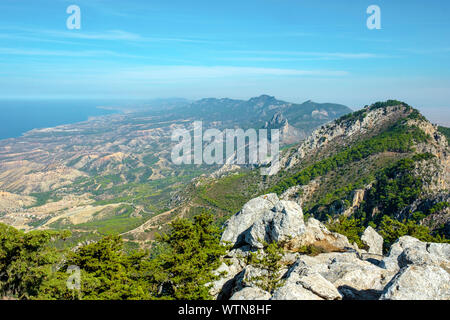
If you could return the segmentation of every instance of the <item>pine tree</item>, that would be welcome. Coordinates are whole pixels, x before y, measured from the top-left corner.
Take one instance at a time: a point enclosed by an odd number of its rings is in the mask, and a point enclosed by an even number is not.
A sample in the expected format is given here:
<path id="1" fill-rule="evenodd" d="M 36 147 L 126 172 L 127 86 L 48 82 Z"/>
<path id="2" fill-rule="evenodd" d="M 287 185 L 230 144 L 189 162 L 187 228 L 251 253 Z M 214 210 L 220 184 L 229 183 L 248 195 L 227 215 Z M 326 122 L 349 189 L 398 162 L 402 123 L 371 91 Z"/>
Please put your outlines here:
<path id="1" fill-rule="evenodd" d="M 220 257 L 225 254 L 227 248 L 220 243 L 220 229 L 213 222 L 213 216 L 205 212 L 193 218 L 193 221 L 185 219 L 178 219 L 171 223 L 171 233 L 160 236 L 159 241 L 160 245 L 166 249 L 152 261 L 154 268 L 154 277 L 155 281 L 160 283 L 160 291 L 159 298 L 164 299 L 211 299 L 208 283 L 216 279 L 218 277 L 212 273 L 220 264 Z"/>

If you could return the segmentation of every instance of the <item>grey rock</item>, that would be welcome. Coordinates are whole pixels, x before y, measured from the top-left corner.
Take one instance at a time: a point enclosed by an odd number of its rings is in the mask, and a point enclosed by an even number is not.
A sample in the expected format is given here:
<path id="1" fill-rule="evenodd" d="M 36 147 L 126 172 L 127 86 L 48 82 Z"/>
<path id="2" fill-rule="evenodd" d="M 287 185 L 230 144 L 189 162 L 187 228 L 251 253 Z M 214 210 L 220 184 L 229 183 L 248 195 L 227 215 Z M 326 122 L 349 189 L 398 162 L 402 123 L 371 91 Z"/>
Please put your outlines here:
<path id="1" fill-rule="evenodd" d="M 322 300 L 324 299 L 315 294 L 311 291 L 304 288 L 300 281 L 300 276 L 295 273 L 289 277 L 284 285 L 273 293 L 271 300 Z"/>
<path id="2" fill-rule="evenodd" d="M 329 231 L 321 222 L 313 218 L 311 218 L 307 221 L 305 231 L 301 235 L 293 239 L 290 244 L 291 249 L 300 248 L 304 246 L 312 245 L 321 248 L 326 252 L 339 251 L 345 251 L 349 249 L 354 249 L 346 237 L 340 234 Z"/>
<path id="3" fill-rule="evenodd" d="M 450 271 L 450 244 L 442 243 L 430 243 L 422 242 L 415 238 L 408 236 L 403 236 L 396 241 L 392 246 L 389 255 L 381 261 L 380 266 L 389 270 L 400 271 L 400 269 L 410 265 L 436 265 Z"/>
<path id="4" fill-rule="evenodd" d="M 380 266 L 386 269 L 390 270 L 399 271 L 401 267 L 399 265 L 399 257 L 403 252 L 407 248 L 413 248 L 419 251 L 426 251 L 426 243 L 422 242 L 415 238 L 408 236 L 403 236 L 396 241 L 391 247 L 390 251 L 387 257 L 386 257 L 381 261 Z"/>
<path id="5" fill-rule="evenodd" d="M 267 270 L 258 268 L 251 265 L 249 265 L 244 268 L 238 281 L 239 285 L 242 287 L 252 286 L 256 286 L 256 279 L 269 277 L 268 276 L 268 272 Z"/>
<path id="6" fill-rule="evenodd" d="M 254 223 L 250 230 L 245 236 L 245 241 L 252 246 L 256 248 L 264 248 L 262 241 L 269 243 L 274 241 L 278 243 L 288 241 L 291 239 L 301 236 L 305 231 L 305 226 L 303 218 L 303 213 L 301 207 L 295 202 L 282 200 L 276 203 L 274 207 L 270 211 L 266 211 L 261 218 Z"/>
<path id="7" fill-rule="evenodd" d="M 306 289 L 310 291 L 316 295 L 326 300 L 341 300 L 342 296 L 336 288 L 330 281 L 326 280 L 323 276 L 316 272 L 313 272 L 304 267 L 299 274 L 300 277 L 298 282 Z"/>
<path id="8" fill-rule="evenodd" d="M 437 266 L 428 265 L 424 266 L 411 265 L 402 269 L 395 277 L 385 289 L 381 298 L 383 300 L 450 300 L 450 276 L 448 272 Z"/>
<path id="9" fill-rule="evenodd" d="M 383 269 L 367 261 L 360 260 L 356 253 L 334 253 L 334 257 L 330 255 L 331 260 L 327 267 L 327 271 L 322 274 L 325 278 L 334 284 L 334 285 L 345 298 L 350 299 L 356 299 L 371 300 L 378 299 L 385 286 L 396 273 Z"/>
<path id="10" fill-rule="evenodd" d="M 431 254 L 445 260 L 450 261 L 450 245 L 446 243 L 429 243 L 427 246 L 427 251 Z"/>
<path id="11" fill-rule="evenodd" d="M 246 287 L 239 291 L 234 294 L 233 295 L 230 299 L 231 300 L 269 300 L 271 297 L 270 293 L 267 292 L 259 288 L 255 287 Z"/>
<path id="12" fill-rule="evenodd" d="M 282 200 L 276 204 L 272 211 L 274 211 L 273 224 L 273 228 L 271 231 L 271 237 L 274 241 L 279 242 L 287 241 L 292 238 L 296 238 L 305 232 L 305 226 L 303 217 L 303 213 L 301 208 L 296 202 L 290 201 L 284 201 Z"/>
<path id="13" fill-rule="evenodd" d="M 241 235 L 254 224 L 254 222 L 261 218 L 262 215 L 273 207 L 279 200 L 276 194 L 268 194 L 253 199 L 248 202 L 243 206 L 242 210 L 228 220 L 226 227 L 221 240 L 224 242 L 229 242 L 235 245 L 239 244 Z"/>
<path id="14" fill-rule="evenodd" d="M 234 285 L 234 278 L 242 271 L 243 267 L 241 261 L 235 258 L 227 259 L 229 264 L 222 263 L 220 267 L 213 272 L 216 275 L 221 277 L 219 279 L 211 283 L 211 288 L 209 292 L 216 300 L 220 296 L 230 296 Z"/>
<path id="15" fill-rule="evenodd" d="M 369 227 L 367 227 L 362 236 L 361 239 L 369 248 L 368 253 L 380 255 L 384 254 L 383 253 L 383 237 L 376 232 L 370 225 Z"/>
<path id="16" fill-rule="evenodd" d="M 321 254 L 315 257 L 302 256 L 291 269 L 290 272 L 302 274 L 305 269 L 313 273 L 318 273 L 335 287 L 343 298 L 354 299 L 377 300 L 381 294 L 384 287 L 395 274 L 394 272 L 383 269 L 367 261 L 361 260 L 356 252 L 333 252 Z"/>

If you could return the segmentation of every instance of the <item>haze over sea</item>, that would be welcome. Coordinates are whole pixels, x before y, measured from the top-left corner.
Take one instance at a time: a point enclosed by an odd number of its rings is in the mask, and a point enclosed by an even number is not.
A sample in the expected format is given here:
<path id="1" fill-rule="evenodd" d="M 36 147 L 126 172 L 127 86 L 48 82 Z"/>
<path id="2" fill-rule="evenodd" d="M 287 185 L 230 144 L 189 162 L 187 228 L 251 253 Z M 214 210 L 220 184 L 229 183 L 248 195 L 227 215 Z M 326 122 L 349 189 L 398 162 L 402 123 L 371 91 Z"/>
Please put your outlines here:
<path id="1" fill-rule="evenodd" d="M 105 105 L 105 101 L 83 100 L 0 100 L 0 139 L 19 137 L 24 133 L 35 128 L 43 128 L 52 127 L 65 124 L 69 124 L 88 120 L 89 117 L 106 115 L 119 112 L 114 110 L 108 110 L 97 107 Z"/>

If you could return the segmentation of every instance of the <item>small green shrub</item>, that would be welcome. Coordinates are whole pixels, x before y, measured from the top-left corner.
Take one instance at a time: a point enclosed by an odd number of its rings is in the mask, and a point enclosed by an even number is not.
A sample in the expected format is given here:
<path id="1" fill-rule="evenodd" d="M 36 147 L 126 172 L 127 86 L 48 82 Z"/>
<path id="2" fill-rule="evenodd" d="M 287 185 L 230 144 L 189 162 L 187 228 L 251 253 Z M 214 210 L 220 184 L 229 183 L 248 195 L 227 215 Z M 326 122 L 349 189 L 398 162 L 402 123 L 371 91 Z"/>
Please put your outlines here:
<path id="1" fill-rule="evenodd" d="M 262 253 L 251 253 L 250 260 L 250 264 L 258 268 L 263 269 L 268 271 L 268 275 L 263 277 L 256 277 L 250 280 L 255 282 L 260 288 L 270 293 L 271 293 L 277 288 L 283 285 L 283 281 L 280 280 L 281 274 L 281 267 L 282 267 L 280 262 L 283 256 L 283 250 L 281 246 L 275 242 L 269 243 L 271 244 L 264 243 L 264 248 Z"/>

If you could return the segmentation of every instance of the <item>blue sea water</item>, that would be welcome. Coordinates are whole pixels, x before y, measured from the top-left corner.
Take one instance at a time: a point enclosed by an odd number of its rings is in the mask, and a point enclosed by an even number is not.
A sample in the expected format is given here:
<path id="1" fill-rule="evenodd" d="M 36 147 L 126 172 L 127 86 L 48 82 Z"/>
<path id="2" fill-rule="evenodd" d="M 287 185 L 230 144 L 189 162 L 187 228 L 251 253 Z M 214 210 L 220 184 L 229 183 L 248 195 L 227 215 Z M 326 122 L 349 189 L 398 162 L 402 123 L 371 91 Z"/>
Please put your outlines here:
<path id="1" fill-rule="evenodd" d="M 37 128 L 44 128 L 84 121 L 93 116 L 97 116 L 106 115 L 119 112 L 118 111 L 101 109 L 97 107 L 108 105 L 108 101 L 86 100 L 38 100 L 34 101 L 30 100 L 0 100 L 0 139 L 18 137 L 30 130 Z"/>

